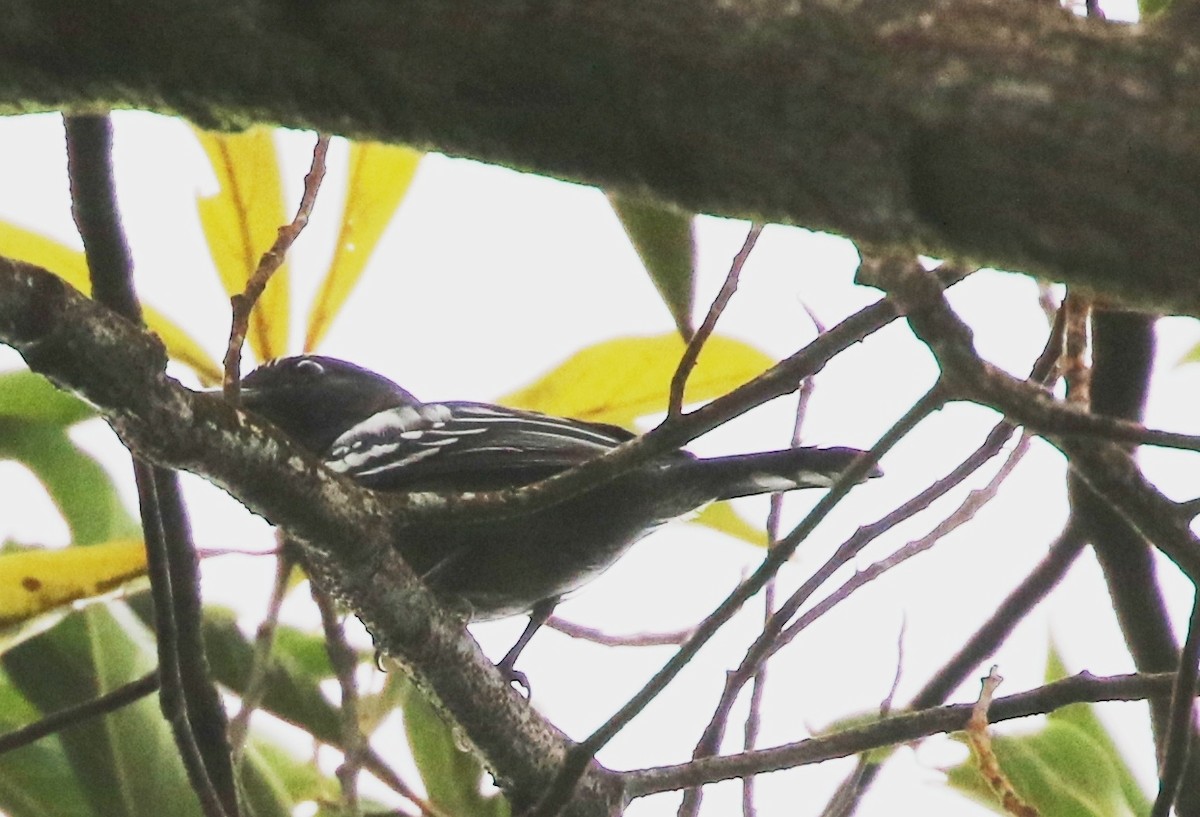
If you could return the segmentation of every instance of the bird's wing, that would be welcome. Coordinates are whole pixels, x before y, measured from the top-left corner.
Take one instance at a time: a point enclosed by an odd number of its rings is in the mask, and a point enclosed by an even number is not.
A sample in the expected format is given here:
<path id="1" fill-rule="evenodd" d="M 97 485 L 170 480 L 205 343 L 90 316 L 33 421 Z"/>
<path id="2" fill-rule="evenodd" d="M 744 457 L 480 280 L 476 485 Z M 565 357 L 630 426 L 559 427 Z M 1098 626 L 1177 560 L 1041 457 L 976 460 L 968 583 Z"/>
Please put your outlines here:
<path id="1" fill-rule="evenodd" d="M 483 403 L 453 402 L 396 407 L 376 414 L 348 430 L 334 442 L 325 458 L 330 468 L 370 487 L 385 489 L 427 489 L 488 490 L 530 483 L 594 458 L 635 436 L 619 427 L 560 418 Z"/>

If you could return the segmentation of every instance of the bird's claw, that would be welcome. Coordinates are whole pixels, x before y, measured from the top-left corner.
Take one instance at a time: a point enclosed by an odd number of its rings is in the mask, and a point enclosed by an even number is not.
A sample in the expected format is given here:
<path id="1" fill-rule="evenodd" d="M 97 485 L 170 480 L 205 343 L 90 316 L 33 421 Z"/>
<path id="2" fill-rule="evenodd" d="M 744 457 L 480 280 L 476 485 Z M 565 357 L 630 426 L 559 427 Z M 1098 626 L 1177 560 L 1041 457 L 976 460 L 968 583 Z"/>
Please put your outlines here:
<path id="1" fill-rule="evenodd" d="M 520 686 L 524 691 L 524 695 L 527 700 L 531 699 L 532 689 L 526 674 L 518 670 L 509 662 L 502 661 L 496 665 L 497 669 L 509 685 L 516 684 Z"/>

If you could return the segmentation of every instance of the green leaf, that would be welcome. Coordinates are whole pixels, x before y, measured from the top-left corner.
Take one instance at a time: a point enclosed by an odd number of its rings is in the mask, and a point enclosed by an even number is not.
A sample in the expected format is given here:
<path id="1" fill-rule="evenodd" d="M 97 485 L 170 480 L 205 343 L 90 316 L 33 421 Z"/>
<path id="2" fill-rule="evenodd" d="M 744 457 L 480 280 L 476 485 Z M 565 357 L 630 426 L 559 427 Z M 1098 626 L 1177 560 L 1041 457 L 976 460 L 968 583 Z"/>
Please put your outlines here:
<path id="1" fill-rule="evenodd" d="M 333 674 L 324 651 L 323 639 L 281 624 L 278 629 L 261 709 L 308 732 L 321 742 L 339 747 L 343 744 L 338 710 L 326 699 L 319 686 L 320 682 Z M 237 626 L 234 612 L 219 608 L 206 608 L 203 629 L 207 654 L 215 679 L 238 694 L 244 692 L 252 661 L 253 645 Z"/>
<path id="2" fill-rule="evenodd" d="M 484 769 L 474 755 L 459 746 L 451 729 L 415 687 L 409 684 L 404 707 L 404 725 L 415 762 L 424 782 L 430 801 L 444 812 L 459 817 L 508 817 L 510 811 L 506 800 L 500 794 L 484 795 L 481 791 Z"/>
<path id="3" fill-rule="evenodd" d="M 1114 776 L 1114 781 L 1120 788 L 1125 800 L 1135 814 L 1148 814 L 1153 806 L 1151 800 L 1140 787 L 1132 771 L 1121 754 L 1116 743 L 1096 714 L 1095 706 L 1081 703 L 1064 707 L 1051 712 L 1047 717 L 1052 721 L 1059 721 L 1073 725 L 1089 738 L 1105 756 Z M 1056 645 L 1051 643 L 1045 675 L 1047 683 L 1067 677 L 1067 670 Z"/>
<path id="4" fill-rule="evenodd" d="M 132 539 L 139 529 L 124 507 L 109 474 L 90 455 L 78 448 L 67 433 L 68 427 L 93 415 L 84 403 L 50 385 L 45 379 L 30 372 L 13 372 L 0 376 L 0 459 L 16 460 L 30 470 L 39 480 L 66 521 L 75 544 L 88 545 Z M 133 576 L 127 555 L 138 548 L 120 545 L 123 555 L 114 574 L 110 550 L 85 553 L 78 549 L 5 556 L 0 569 L 0 649 L 6 649 L 53 626 L 61 614 L 52 611 L 67 603 L 106 592 Z"/>
<path id="5" fill-rule="evenodd" d="M 695 235 L 692 215 L 654 201 L 609 194 L 609 201 L 625 229 L 646 270 L 668 309 L 682 337 L 689 340 L 695 332 L 692 322 L 695 292 Z"/>
<path id="6" fill-rule="evenodd" d="M 999 764 L 1022 799 L 1043 814 L 1058 817 L 1135 817 L 1139 814 L 1127 800 L 1116 778 L 1117 772 L 1104 748 L 1074 724 L 1060 720 L 1051 720 L 1041 730 L 1030 735 L 993 737 L 992 746 Z M 950 785 L 1001 815 L 1005 812 L 971 760 L 951 770 L 948 777 Z"/>
<path id="7" fill-rule="evenodd" d="M 66 427 L 95 416 L 95 412 L 87 403 L 56 387 L 40 374 L 25 370 L 0 373 L 0 419 L 45 423 L 60 427 Z"/>
<path id="8" fill-rule="evenodd" d="M 1200 344 L 1197 344 L 1190 348 L 1179 360 L 1176 365 L 1180 366 L 1190 364 L 1200 363 Z"/>
<path id="9" fill-rule="evenodd" d="M 1151 805 L 1117 750 L 1116 745 L 1095 714 L 1094 706 L 1078 703 L 1048 714 L 1046 725 L 1037 732 L 1023 735 L 993 737 L 992 744 L 997 760 L 1018 794 L 1029 804 L 1044 814 L 1056 817 L 1131 817 L 1149 813 Z M 970 759 L 951 770 L 948 777 L 950 785 L 1000 814 L 1005 813 Z M 1046 680 L 1050 682 L 1065 677 L 1066 671 L 1057 649 L 1052 646 L 1047 661 Z"/>
<path id="10" fill-rule="evenodd" d="M 94 814 L 77 783 L 69 761 L 57 736 L 50 736 L 20 749 L 0 754 L 0 809 L 10 817 L 84 817 Z M 7 732 L 38 720 L 41 715 L 25 698 L 6 675 L 0 674 L 0 732 Z"/>
<path id="11" fill-rule="evenodd" d="M 1165 11 L 1171 7 L 1173 0 L 1138 0 L 1139 18 L 1145 21 Z"/>
<path id="12" fill-rule="evenodd" d="M 335 801 L 340 792 L 337 780 L 322 773 L 314 762 L 295 756 L 283 746 L 259 737 L 252 737 L 247 744 L 240 776 L 240 784 L 254 817 L 291 817 L 298 803 L 315 800 Z"/>
<path id="13" fill-rule="evenodd" d="M 89 544 L 136 535 L 138 528 L 123 506 L 111 478 L 96 460 L 76 446 L 62 427 L 45 423 L 0 419 L 0 459 L 13 459 L 28 467 L 44 486 L 66 521 L 76 544 Z"/>
<path id="14" fill-rule="evenodd" d="M 58 737 L 83 800 L 101 817 L 154 817 L 165 813 L 185 817 L 201 813 L 154 695 L 104 717 L 88 719 L 60 732 Z M 22 695 L 43 714 L 92 699 L 137 678 L 154 667 L 156 659 L 151 635 L 123 604 L 95 607 L 68 617 L 54 629 L 7 652 L 2 658 L 4 670 Z M 26 792 L 33 801 L 45 803 L 47 814 L 64 791 L 48 787 Z"/>

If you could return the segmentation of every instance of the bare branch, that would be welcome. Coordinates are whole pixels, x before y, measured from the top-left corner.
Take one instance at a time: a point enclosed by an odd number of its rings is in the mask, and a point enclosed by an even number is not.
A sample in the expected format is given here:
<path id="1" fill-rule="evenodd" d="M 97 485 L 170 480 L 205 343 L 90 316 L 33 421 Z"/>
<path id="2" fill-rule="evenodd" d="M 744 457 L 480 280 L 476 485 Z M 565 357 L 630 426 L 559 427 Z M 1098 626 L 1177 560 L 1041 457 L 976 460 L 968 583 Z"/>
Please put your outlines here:
<path id="1" fill-rule="evenodd" d="M 226 729 L 226 716 L 208 667 L 202 635 L 198 560 L 175 474 L 135 458 L 134 469 L 157 627 L 161 709 L 172 730 L 189 780 L 206 815 L 239 815 L 240 809 Z M 139 326 L 142 322 L 141 308 L 132 282 L 133 265 L 119 211 L 112 166 L 112 127 L 108 116 L 64 116 L 73 215 L 83 240 L 91 284 L 97 300 Z"/>
<path id="2" fill-rule="evenodd" d="M 1151 817 L 1168 817 L 1179 794 L 1195 739 L 1194 734 L 1195 690 L 1200 674 L 1200 593 L 1196 593 L 1186 639 L 1180 658 L 1179 670 L 1172 691 L 1168 728 L 1164 743 L 1164 753 L 1161 765 L 1159 791 L 1151 811 Z"/>
<path id="3" fill-rule="evenodd" d="M 0 340 L 17 348 L 31 367 L 96 404 L 125 443 L 146 459 L 198 473 L 223 488 L 303 542 L 322 580 L 354 602 L 355 612 L 374 635 L 379 648 L 409 664 L 449 718 L 460 724 L 490 765 L 503 774 L 515 799 L 545 790 L 566 754 L 566 738 L 514 692 L 464 631 L 460 620 L 442 608 L 390 546 L 394 536 L 387 512 L 376 495 L 332 474 L 312 457 L 256 419 L 236 411 L 218 397 L 190 392 L 165 375 L 166 354 L 156 339 L 87 298 L 52 275 L 25 264 L 0 259 Z M 594 764 L 572 804 L 571 815 L 608 815 L 621 799 L 620 782 Z"/>
<path id="4" fill-rule="evenodd" d="M 153 693 L 159 689 L 158 671 L 153 671 L 140 678 L 89 701 L 54 713 L 26 726 L 0 735 L 0 754 L 21 748 L 89 718 L 107 714 L 115 711 Z"/>
<path id="5" fill-rule="evenodd" d="M 277 551 L 275 576 L 264 617 L 258 624 L 248 678 L 242 691 L 240 708 L 229 724 L 229 737 L 235 759 L 240 759 L 243 751 L 251 717 L 259 705 L 265 692 L 269 666 L 281 609 L 287 589 L 287 583 L 296 562 L 286 548 L 280 547 Z"/>
<path id="6" fill-rule="evenodd" d="M 813 764 L 916 740 L 936 734 L 959 731 L 965 728 L 972 714 L 973 704 L 957 704 L 886 716 L 872 723 L 824 736 L 740 754 L 694 760 L 686 763 L 626 772 L 629 797 L 637 797 L 755 774 Z M 1028 691 L 996 699 L 988 712 L 992 723 L 1044 714 L 1074 703 L 1142 700 L 1170 695 L 1175 673 L 1139 674 L 1103 677 L 1082 673 Z"/>
<path id="7" fill-rule="evenodd" d="M 290 223 L 279 228 L 275 242 L 262 255 L 243 292 L 231 298 L 232 314 L 230 335 L 223 363 L 224 374 L 223 389 L 226 399 L 236 405 L 239 399 L 241 350 L 247 334 L 253 309 L 275 273 L 284 263 L 288 251 L 307 225 L 326 171 L 326 158 L 331 138 L 326 134 L 320 134 L 314 146 L 310 168 L 304 179 L 304 188 L 296 214 Z"/>
<path id="8" fill-rule="evenodd" d="M 571 637 L 607 646 L 624 646 L 635 647 L 680 645 L 694 634 L 695 627 L 675 631 L 656 633 L 637 633 L 625 635 L 614 635 L 553 616 L 545 623 L 550 627 Z"/>
<path id="9" fill-rule="evenodd" d="M 356 675 L 357 665 L 357 654 L 349 644 L 334 600 L 315 583 L 310 582 L 311 594 L 320 611 L 327 653 L 341 692 L 340 711 L 343 760 L 336 772 L 341 785 L 343 811 L 350 817 L 358 817 L 361 813 L 358 791 L 358 780 L 368 743 L 360 725 L 358 684 Z"/>
<path id="10" fill-rule="evenodd" d="M 1023 801 L 1016 792 L 994 753 L 988 728 L 989 722 L 989 710 L 996 690 L 1003 680 L 994 666 L 987 676 L 982 679 L 979 697 L 972 709 L 965 733 L 980 773 L 999 800 L 1004 813 L 1017 817 L 1040 817 L 1039 812 Z"/>
<path id="11" fill-rule="evenodd" d="M 716 323 L 737 289 L 741 272 L 764 228 L 762 224 L 752 224 L 741 248 L 735 256 L 720 291 L 712 303 L 700 327 L 689 340 L 671 381 L 669 392 L 668 418 L 677 417 L 682 413 L 685 390 L 689 375 L 694 368 L 704 345 L 715 329 Z"/>
<path id="12" fill-rule="evenodd" d="M 1085 413 L 1071 405 L 1058 402 L 1037 387 L 1018 380 L 980 359 L 975 352 L 970 330 L 950 308 L 943 295 L 941 284 L 914 263 L 889 268 L 884 285 L 904 304 L 910 326 L 934 354 L 950 387 L 960 396 L 992 407 L 1043 436 L 1066 454 L 1073 470 L 1122 517 L 1173 561 L 1194 583 L 1200 581 L 1200 542 L 1177 507 L 1145 479 L 1126 449 L 1107 440 L 1145 441 L 1140 433 L 1130 438 L 1115 433 L 1137 425 L 1113 418 Z"/>
<path id="13" fill-rule="evenodd" d="M 683 210 L 799 224 L 882 245 L 918 246 L 930 255 L 974 258 L 1002 269 L 1027 270 L 1166 311 L 1200 312 L 1200 288 L 1190 270 L 1200 245 L 1191 214 L 1200 211 L 1200 65 L 1187 21 L 1163 18 L 1137 27 L 1078 18 L 1053 4 L 999 0 L 889 0 L 737 3 L 695 0 L 683 15 L 672 0 L 617 0 L 600 4 L 554 0 L 531 22 L 524 6 L 468 0 L 450 17 L 435 2 L 319 4 L 297 19 L 288 0 L 224 1 L 184 8 L 171 0 L 83 5 L 64 29 L 54 6 L 35 0 L 10 0 L 10 17 L 22 23 L 0 31 L 8 93 L 6 111 L 94 109 L 96 102 L 183 115 L 198 123 L 230 128 L 256 121 L 439 149 L 675 203 Z M 145 48 L 137 34 L 153 24 L 158 48 Z"/>

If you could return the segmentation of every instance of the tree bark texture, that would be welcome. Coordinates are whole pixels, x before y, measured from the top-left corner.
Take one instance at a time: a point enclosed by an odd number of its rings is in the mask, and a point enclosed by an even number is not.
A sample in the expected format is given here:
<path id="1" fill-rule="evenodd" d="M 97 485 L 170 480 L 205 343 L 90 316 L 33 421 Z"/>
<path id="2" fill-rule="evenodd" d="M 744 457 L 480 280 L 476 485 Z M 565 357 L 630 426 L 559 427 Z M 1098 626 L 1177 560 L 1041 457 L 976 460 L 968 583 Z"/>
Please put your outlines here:
<path id="1" fill-rule="evenodd" d="M 414 145 L 653 197 L 695 211 L 790 223 L 837 232 L 874 247 L 900 248 L 1039 274 L 1144 308 L 1200 315 L 1200 287 L 1192 265 L 1200 250 L 1193 214 L 1200 211 L 1200 52 L 1187 30 L 1192 0 L 1178 0 L 1185 10 L 1144 27 L 1087 20 L 1034 0 L 605 0 L 462 0 L 456 3 L 374 0 L 95 0 L 0 0 L 0 112 L 131 106 L 185 116 L 204 126 L 232 128 L 265 122 Z"/>

